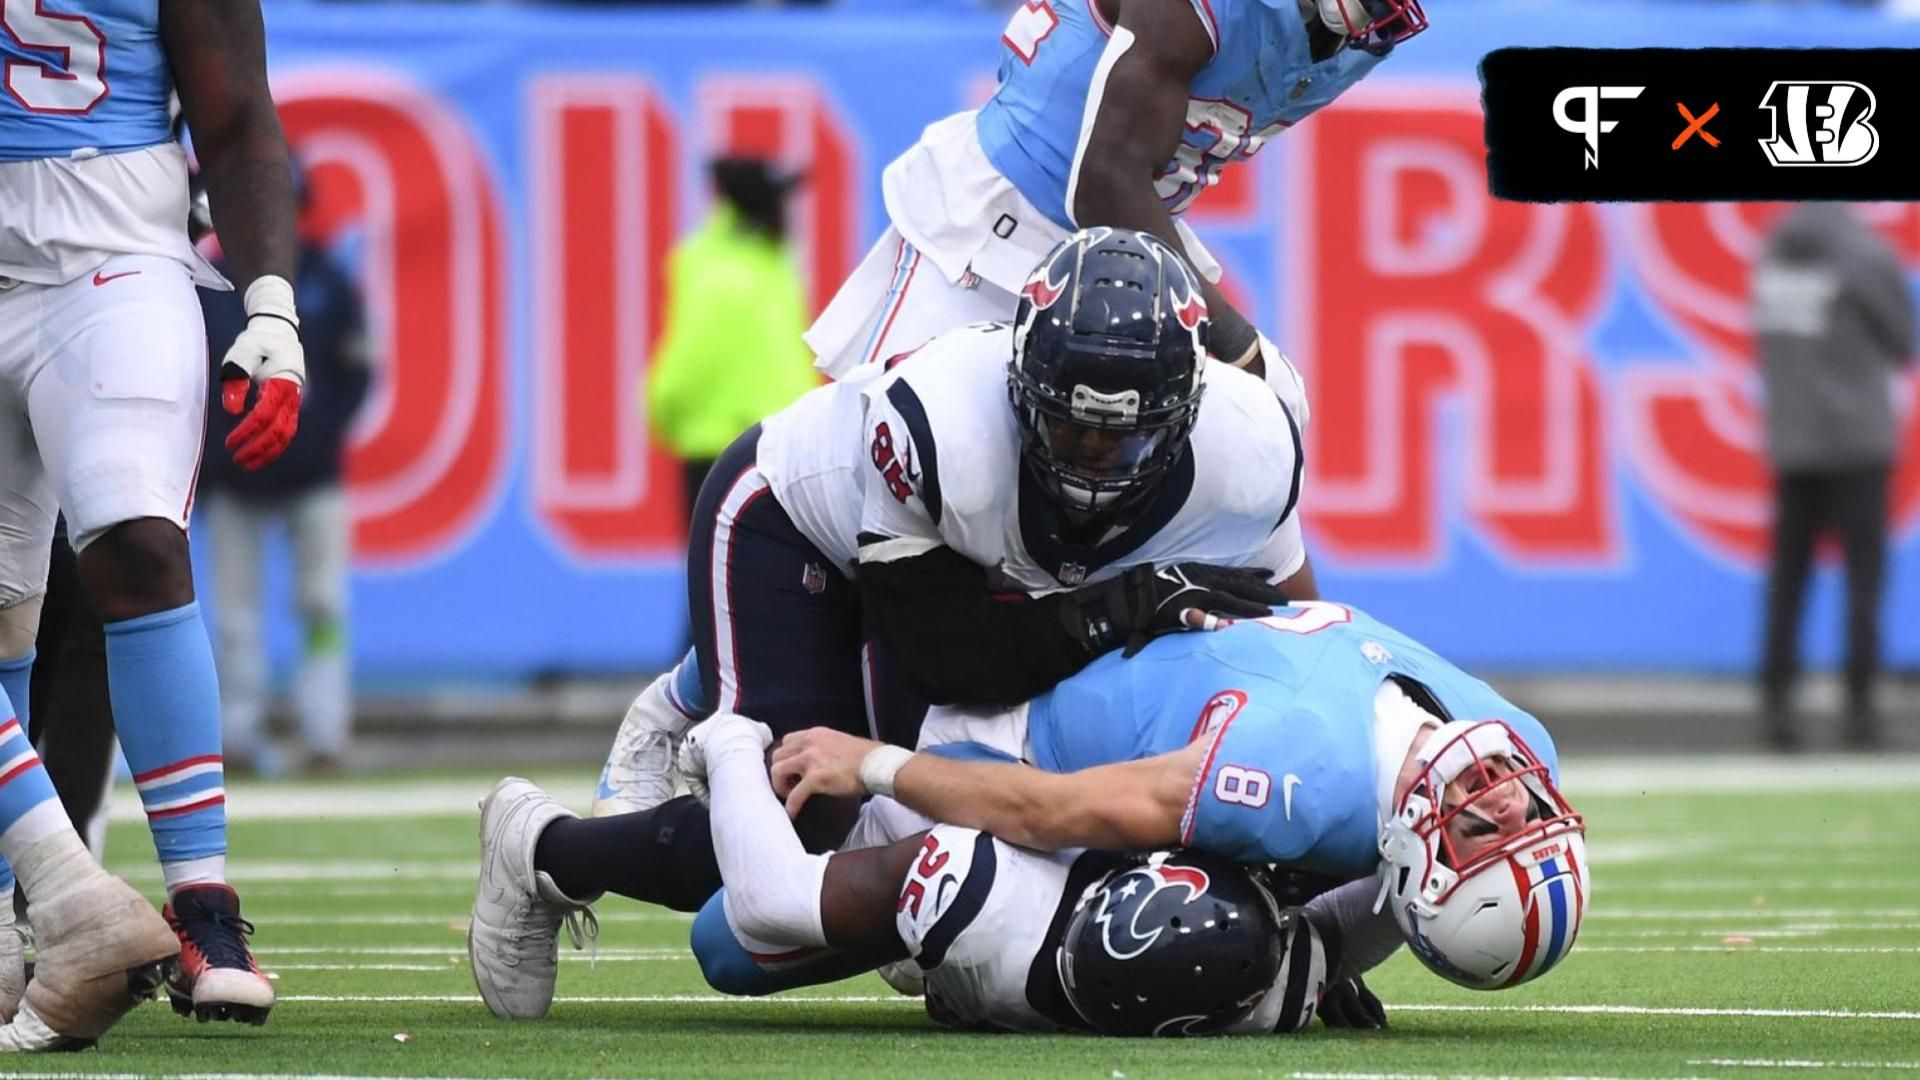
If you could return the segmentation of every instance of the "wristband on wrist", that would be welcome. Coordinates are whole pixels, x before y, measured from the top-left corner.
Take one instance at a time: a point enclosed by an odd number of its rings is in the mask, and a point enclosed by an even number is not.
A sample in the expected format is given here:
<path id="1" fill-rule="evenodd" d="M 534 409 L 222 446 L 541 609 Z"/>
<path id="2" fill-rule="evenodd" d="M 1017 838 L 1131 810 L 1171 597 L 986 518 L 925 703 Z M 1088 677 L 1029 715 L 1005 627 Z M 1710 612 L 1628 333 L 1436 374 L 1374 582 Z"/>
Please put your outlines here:
<path id="1" fill-rule="evenodd" d="M 914 752 L 903 747 L 888 745 L 871 750 L 862 760 L 859 769 L 859 776 L 864 787 L 873 795 L 891 797 L 894 793 L 893 781 L 900 769 L 914 756 Z"/>
<path id="2" fill-rule="evenodd" d="M 243 297 L 243 307 L 249 317 L 264 315 L 275 317 L 290 323 L 297 328 L 299 324 L 295 303 L 294 291 L 290 282 L 280 276 L 268 274 L 255 278 L 248 287 Z"/>

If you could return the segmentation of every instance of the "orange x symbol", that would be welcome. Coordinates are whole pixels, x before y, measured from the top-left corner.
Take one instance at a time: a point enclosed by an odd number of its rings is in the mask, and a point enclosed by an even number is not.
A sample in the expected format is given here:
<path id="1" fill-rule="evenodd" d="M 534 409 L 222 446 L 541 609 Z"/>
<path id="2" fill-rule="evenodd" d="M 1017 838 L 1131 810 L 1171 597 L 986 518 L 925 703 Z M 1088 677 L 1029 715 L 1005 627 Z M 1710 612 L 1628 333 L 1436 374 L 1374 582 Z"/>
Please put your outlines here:
<path id="1" fill-rule="evenodd" d="M 1720 146 L 1720 141 L 1704 128 L 1705 124 L 1719 112 L 1719 105 L 1715 102 L 1701 115 L 1697 118 L 1690 112 L 1684 104 L 1676 103 L 1676 107 L 1688 125 L 1671 144 L 1671 149 L 1677 150 L 1692 136 L 1697 133 L 1710 147 Z"/>

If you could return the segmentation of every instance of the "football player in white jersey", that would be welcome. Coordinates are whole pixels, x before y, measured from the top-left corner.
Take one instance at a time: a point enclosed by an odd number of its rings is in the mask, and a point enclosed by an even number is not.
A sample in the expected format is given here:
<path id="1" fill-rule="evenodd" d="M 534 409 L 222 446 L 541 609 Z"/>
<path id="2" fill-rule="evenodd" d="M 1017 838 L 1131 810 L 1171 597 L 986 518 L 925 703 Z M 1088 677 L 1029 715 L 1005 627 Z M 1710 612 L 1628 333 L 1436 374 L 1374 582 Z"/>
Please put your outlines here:
<path id="1" fill-rule="evenodd" d="M 173 956 L 166 984 L 179 1012 L 263 1023 L 275 997 L 253 960 L 235 893 L 225 882 L 226 838 L 216 671 L 194 591 L 186 530 L 201 447 L 207 363 L 196 285 L 227 286 L 189 245 L 187 159 L 173 132 L 170 106 L 177 92 L 231 263 L 244 287 L 249 323 L 225 358 L 224 407 L 247 415 L 227 443 L 243 466 L 258 467 L 277 456 L 294 434 L 305 375 L 292 287 L 293 217 L 287 149 L 268 91 L 259 0 L 44 0 L 3 5 L 0 53 L 9 92 L 0 99 L 0 330 L 0 788 L 0 918 L 11 918 L 14 873 L 26 895 L 39 949 L 35 980 L 20 997 L 21 957 L 14 933 L 0 935 L 1 1049 L 47 1049 L 91 1043 L 107 1030 Z M 28 678 L 56 511 L 64 512 L 86 594 L 105 625 L 108 679 L 119 736 L 148 817 L 169 895 L 164 918 L 90 859 L 24 736 Z"/>
<path id="2" fill-rule="evenodd" d="M 1074 850 L 1039 854 L 978 831 L 935 824 L 884 798 L 869 803 L 853 836 L 832 855 L 808 855 L 770 787 L 763 756 L 772 739 L 765 725 L 722 712 L 693 731 L 681 754 L 695 789 L 712 803 L 714 840 L 728 888 L 704 909 L 693 930 L 693 948 L 711 985 L 727 993 L 752 994 L 840 978 L 879 966 L 897 989 L 925 996 L 929 1015 L 955 1029 L 1025 1032 L 1089 1031 L 1113 1035 L 1257 1034 L 1299 1031 L 1310 1022 L 1330 974 L 1339 968 L 1337 921 L 1328 906 L 1281 909 L 1263 872 L 1195 852 L 1162 852 L 1140 857 Z M 525 779 L 509 778 L 498 784 L 482 808 L 489 830 L 504 839 L 486 865 L 489 886 L 530 898 L 521 913 L 526 935 L 553 948 L 556 930 L 575 908 L 531 888 L 551 885 L 530 865 L 540 832 L 571 814 Z M 484 977 L 482 992 L 497 1015 L 517 1014 Z M 554 994 L 553 967 L 547 966 L 537 1005 L 542 1013 Z"/>
<path id="3" fill-rule="evenodd" d="M 1316 595 L 1298 517 L 1304 396 L 1276 396 L 1258 379 L 1206 357 L 1207 313 L 1185 260 L 1149 234 L 1095 228 L 1074 235 L 1033 272 L 1015 323 L 962 327 L 884 365 L 869 365 L 767 420 L 723 455 L 699 507 L 688 556 L 696 661 L 659 678 L 633 703 L 617 737 L 596 797 L 595 815 L 651 809 L 672 794 L 670 741 L 706 710 L 740 711 L 789 731 L 788 713 L 862 712 L 881 736 L 911 743 L 913 707 L 876 708 L 875 690 L 906 684 L 920 700 L 1010 704 L 1037 694 L 1107 650 L 1183 626 L 1188 609 L 1231 615 L 1233 598 Z M 831 651 L 877 636 L 894 675 L 875 679 L 871 650 L 845 665 Z M 848 627 L 809 634 L 794 631 L 831 605 Z M 843 682 L 836 699 L 812 688 L 824 678 Z M 994 596 L 1043 594 L 1031 604 L 997 601 Z M 1278 591 L 1256 589 L 1253 576 L 1281 582 Z M 843 578 L 857 564 L 857 589 Z"/>
<path id="4" fill-rule="evenodd" d="M 1075 235 L 1035 275 L 1037 296 L 1020 326 L 956 329 L 884 372 L 877 366 L 814 392 L 744 436 L 717 461 L 700 501 L 689 549 L 689 593 L 703 697 L 717 709 L 751 716 L 782 733 L 821 723 L 912 745 L 920 711 L 870 710 L 878 686 L 924 701 L 1013 702 L 1035 694 L 1107 652 L 1233 614 L 1262 614 L 1288 590 L 1311 590 L 1297 525 L 1298 432 L 1287 408 L 1257 378 L 1204 358 L 1205 313 L 1183 260 L 1146 234 L 1093 230 Z M 643 733 L 615 753 L 630 764 L 607 775 L 634 812 L 560 826 L 543 837 L 542 867 L 552 862 L 563 890 L 620 892 L 691 911 L 720 886 L 703 807 L 673 795 L 670 745 L 693 721 L 667 700 L 668 676 L 645 694 L 621 734 Z M 491 934 L 496 921 L 484 903 L 475 909 L 477 965 L 497 951 L 499 978 L 516 977 L 515 936 Z M 851 818 L 820 806 L 796 823 L 810 847 L 832 846 L 846 835 Z M 869 632 L 898 671 L 870 676 Z M 1252 461 L 1287 485 L 1260 484 L 1230 462 Z M 1060 378 L 1074 380 L 1044 398 L 1015 387 Z"/>

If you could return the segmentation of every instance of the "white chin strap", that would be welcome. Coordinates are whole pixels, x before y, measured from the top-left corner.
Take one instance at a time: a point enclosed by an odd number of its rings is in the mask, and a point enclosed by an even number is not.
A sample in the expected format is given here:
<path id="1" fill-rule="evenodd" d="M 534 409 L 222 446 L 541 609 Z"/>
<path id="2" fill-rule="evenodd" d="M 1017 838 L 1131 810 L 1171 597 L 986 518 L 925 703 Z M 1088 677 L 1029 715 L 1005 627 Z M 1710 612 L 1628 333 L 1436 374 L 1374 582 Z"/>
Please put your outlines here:
<path id="1" fill-rule="evenodd" d="M 1373 17 L 1360 0 L 1317 0 L 1318 12 L 1323 25 L 1331 31 L 1344 37 L 1353 35 L 1373 22 Z"/>

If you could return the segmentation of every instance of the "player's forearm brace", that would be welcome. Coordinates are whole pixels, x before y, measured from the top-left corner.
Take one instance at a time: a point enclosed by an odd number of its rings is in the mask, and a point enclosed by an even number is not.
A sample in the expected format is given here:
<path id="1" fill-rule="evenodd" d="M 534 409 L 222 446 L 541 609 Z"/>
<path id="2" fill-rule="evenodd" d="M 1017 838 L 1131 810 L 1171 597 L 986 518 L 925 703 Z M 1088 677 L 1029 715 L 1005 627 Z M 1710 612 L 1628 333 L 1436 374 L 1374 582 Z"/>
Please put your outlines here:
<path id="1" fill-rule="evenodd" d="M 716 856 L 726 888 L 725 903 L 729 921 L 737 933 L 754 939 L 754 943 L 786 949 L 827 946 L 821 914 L 821 891 L 829 855 L 806 853 L 780 802 L 774 797 L 759 749 L 731 748 L 709 760 L 709 785 L 711 792 L 711 825 Z"/>
<path id="2" fill-rule="evenodd" d="M 862 564 L 860 575 L 863 601 L 913 682 L 936 704 L 1013 705 L 1039 695 L 1124 641 L 1130 626 L 1110 608 L 1105 586 L 1036 598 L 997 599 L 989 594 L 984 570 L 950 549 L 944 548 L 919 556 L 880 564 Z"/>

